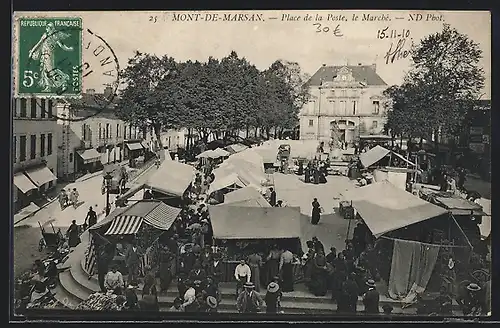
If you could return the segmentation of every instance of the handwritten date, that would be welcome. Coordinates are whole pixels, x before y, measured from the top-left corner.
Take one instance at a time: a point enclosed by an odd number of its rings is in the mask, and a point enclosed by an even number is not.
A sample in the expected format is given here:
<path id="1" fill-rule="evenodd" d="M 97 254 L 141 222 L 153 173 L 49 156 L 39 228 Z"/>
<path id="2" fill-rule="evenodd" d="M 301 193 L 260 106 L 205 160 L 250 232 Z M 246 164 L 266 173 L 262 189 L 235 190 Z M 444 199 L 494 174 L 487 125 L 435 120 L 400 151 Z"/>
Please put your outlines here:
<path id="1" fill-rule="evenodd" d="M 389 27 L 385 27 L 384 29 L 381 29 L 377 31 L 377 38 L 382 40 L 385 39 L 389 38 L 393 39 L 398 38 L 409 38 L 411 33 L 410 30 L 403 29 L 401 30 L 397 30 L 393 29 L 389 30 Z"/>
<path id="2" fill-rule="evenodd" d="M 312 25 L 316 27 L 316 32 L 319 33 L 331 33 L 335 36 L 338 37 L 342 37 L 343 35 L 342 31 L 340 29 L 340 24 L 336 25 L 335 29 L 328 26 L 323 26 L 323 25 L 319 23 L 315 23 Z"/>

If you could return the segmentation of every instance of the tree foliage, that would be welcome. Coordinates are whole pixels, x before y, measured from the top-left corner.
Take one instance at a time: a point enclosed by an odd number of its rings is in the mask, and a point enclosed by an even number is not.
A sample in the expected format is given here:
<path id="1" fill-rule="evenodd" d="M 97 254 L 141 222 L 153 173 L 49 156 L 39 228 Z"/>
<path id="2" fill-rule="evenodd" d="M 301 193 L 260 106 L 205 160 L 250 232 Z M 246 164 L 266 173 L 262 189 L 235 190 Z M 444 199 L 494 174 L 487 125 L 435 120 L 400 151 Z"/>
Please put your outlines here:
<path id="1" fill-rule="evenodd" d="M 442 31 L 429 35 L 412 49 L 412 67 L 405 77 L 404 82 L 401 86 L 393 86 L 386 90 L 385 94 L 389 100 L 387 104 L 389 110 L 386 130 L 391 130 L 394 135 L 429 139 L 432 134 L 443 133 L 455 133 L 460 126 L 467 112 L 479 97 L 480 92 L 484 85 L 484 71 L 477 65 L 483 54 L 478 44 L 469 39 L 467 35 L 462 34 L 445 23 Z"/>
<path id="2" fill-rule="evenodd" d="M 279 131 L 295 127 L 298 122 L 298 113 L 303 104 L 308 101 L 308 91 L 304 86 L 307 76 L 302 73 L 299 64 L 280 60 L 275 62 L 266 70 L 260 71 L 253 65 L 233 51 L 227 56 L 219 60 L 211 57 L 205 63 L 188 61 L 184 62 L 176 62 L 173 58 L 166 56 L 159 58 L 155 56 L 138 52 L 129 61 L 121 76 L 126 87 L 121 92 L 118 106 L 118 114 L 121 118 L 138 126 L 152 126 L 157 136 L 163 129 L 174 128 L 187 128 L 197 132 L 205 141 L 212 132 L 218 137 L 229 136 L 242 129 L 259 129 L 268 133 L 273 128 Z"/>

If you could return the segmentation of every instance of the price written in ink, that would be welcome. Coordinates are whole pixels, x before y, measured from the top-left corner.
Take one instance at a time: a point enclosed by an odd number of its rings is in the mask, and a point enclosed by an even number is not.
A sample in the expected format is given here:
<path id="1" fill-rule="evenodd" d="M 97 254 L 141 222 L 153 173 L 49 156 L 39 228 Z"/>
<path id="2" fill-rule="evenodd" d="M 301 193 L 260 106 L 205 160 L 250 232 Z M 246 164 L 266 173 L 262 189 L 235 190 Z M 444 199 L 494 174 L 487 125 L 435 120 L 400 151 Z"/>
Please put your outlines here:
<path id="1" fill-rule="evenodd" d="M 337 37 L 341 37 L 344 35 L 343 34 L 340 28 L 340 24 L 337 24 L 336 27 L 333 28 L 329 26 L 324 25 L 320 23 L 314 23 L 313 25 L 316 29 L 316 33 L 327 33 L 332 34 Z"/>
<path id="2" fill-rule="evenodd" d="M 410 30 L 404 29 L 399 30 L 395 29 L 389 29 L 389 27 L 386 27 L 386 28 L 378 30 L 377 33 L 377 38 L 380 39 L 392 39 L 399 38 L 397 39 L 405 38 L 409 38 L 411 33 Z"/>

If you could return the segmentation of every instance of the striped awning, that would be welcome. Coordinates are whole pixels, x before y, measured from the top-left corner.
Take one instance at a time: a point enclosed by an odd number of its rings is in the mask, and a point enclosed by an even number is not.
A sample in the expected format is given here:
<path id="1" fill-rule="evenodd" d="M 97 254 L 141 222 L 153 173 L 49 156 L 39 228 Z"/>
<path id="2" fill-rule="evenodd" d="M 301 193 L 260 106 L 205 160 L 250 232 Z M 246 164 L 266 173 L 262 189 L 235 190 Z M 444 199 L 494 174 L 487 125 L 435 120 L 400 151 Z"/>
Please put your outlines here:
<path id="1" fill-rule="evenodd" d="M 105 233 L 105 235 L 128 235 L 137 233 L 140 228 L 143 221 L 143 218 L 139 216 L 134 216 L 124 215 L 122 216 L 118 216 L 114 219 L 109 228 Z"/>
<path id="2" fill-rule="evenodd" d="M 146 223 L 158 229 L 163 230 L 169 230 L 175 220 L 180 213 L 181 209 L 173 207 L 167 205 L 160 201 L 157 206 L 144 217 Z"/>

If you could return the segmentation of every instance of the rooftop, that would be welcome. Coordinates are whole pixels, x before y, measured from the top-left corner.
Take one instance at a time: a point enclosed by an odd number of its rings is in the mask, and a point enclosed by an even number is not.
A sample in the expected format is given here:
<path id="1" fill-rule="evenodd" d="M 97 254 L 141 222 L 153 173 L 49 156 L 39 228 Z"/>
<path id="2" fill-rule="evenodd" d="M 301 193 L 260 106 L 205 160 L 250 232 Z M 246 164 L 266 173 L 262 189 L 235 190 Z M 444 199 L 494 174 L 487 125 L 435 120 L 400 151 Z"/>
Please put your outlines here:
<path id="1" fill-rule="evenodd" d="M 311 86 L 318 86 L 325 82 L 333 81 L 337 75 L 338 71 L 344 68 L 348 68 L 352 73 L 354 79 L 359 82 L 363 82 L 371 86 L 383 86 L 387 85 L 383 80 L 376 72 L 376 65 L 363 65 L 359 64 L 354 66 L 327 66 L 325 65 L 319 68 L 317 72 L 311 77 L 307 83 Z"/>

